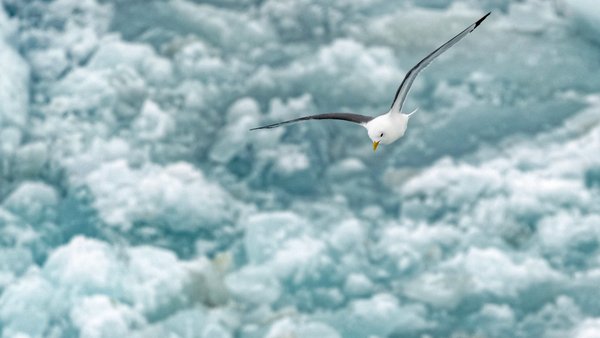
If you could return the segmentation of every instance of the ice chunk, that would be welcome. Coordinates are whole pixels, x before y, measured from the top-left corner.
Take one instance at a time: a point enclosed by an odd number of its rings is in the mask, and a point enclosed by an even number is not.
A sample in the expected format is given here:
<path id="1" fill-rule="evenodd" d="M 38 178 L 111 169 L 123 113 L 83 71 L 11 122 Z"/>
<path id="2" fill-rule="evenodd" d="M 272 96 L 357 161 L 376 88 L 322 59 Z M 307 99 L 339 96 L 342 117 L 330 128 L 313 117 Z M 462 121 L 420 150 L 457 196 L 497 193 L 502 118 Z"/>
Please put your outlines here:
<path id="1" fill-rule="evenodd" d="M 113 250 L 111 250 L 110 246 L 103 242 L 82 237 L 76 237 L 67 245 L 59 248 L 52 253 L 44 265 L 43 271 L 46 278 L 50 281 L 66 288 L 70 288 L 85 294 L 102 293 L 110 295 L 114 297 L 123 297 L 119 279 L 113 277 L 123 275 L 125 268 L 119 261 L 120 259 Z"/>
<path id="2" fill-rule="evenodd" d="M 600 336 L 600 318 L 589 318 L 584 321 L 577 326 L 573 333 L 573 338 L 594 338 Z"/>
<path id="3" fill-rule="evenodd" d="M 4 243 L 18 247 L 24 246 L 39 239 L 38 234 L 32 227 L 32 226 L 19 217 L 0 207 L 0 233 Z"/>
<path id="4" fill-rule="evenodd" d="M 124 288 L 133 301 L 136 309 L 140 309 L 151 318 L 160 318 L 176 310 L 185 304 L 200 302 L 213 306 L 219 305 L 225 302 L 228 296 L 223 284 L 220 273 L 205 257 L 189 262 L 180 262 L 172 252 L 152 247 L 137 247 L 129 250 L 128 254 L 129 264 L 128 268 L 130 273 L 128 279 L 124 280 Z"/>
<path id="5" fill-rule="evenodd" d="M 460 244 L 461 233 L 458 229 L 444 225 L 432 226 L 421 224 L 417 226 L 412 226 L 408 224 L 389 224 L 391 225 L 382 230 L 381 236 L 379 240 L 373 248 L 378 255 L 382 255 L 380 265 L 388 273 L 394 275 L 410 275 L 423 264 L 431 264 L 446 259 L 449 254 Z M 434 293 L 438 293 L 437 289 Z"/>
<path id="6" fill-rule="evenodd" d="M 542 259 L 533 257 L 529 257 L 519 262 L 515 262 L 500 250 L 492 248 L 482 249 L 472 248 L 467 253 L 459 255 L 451 260 L 447 263 L 449 268 L 464 269 L 470 276 L 470 288 L 471 292 L 490 292 L 499 295 L 514 296 L 519 291 L 531 286 L 560 281 L 562 277 L 559 273 L 555 271 Z"/>
<path id="7" fill-rule="evenodd" d="M 97 49 L 99 41 L 98 33 L 93 27 L 78 27 L 73 24 L 66 26 L 70 28 L 69 33 L 64 36 L 64 40 L 59 40 L 66 47 L 68 54 L 74 62 L 81 64 L 89 60 L 92 53 Z"/>
<path id="8" fill-rule="evenodd" d="M 58 194 L 53 187 L 41 182 L 25 182 L 9 195 L 3 203 L 3 207 L 33 224 L 37 224 L 44 221 L 51 221 L 55 220 L 59 198 Z"/>
<path id="9" fill-rule="evenodd" d="M 108 30 L 110 23 L 110 19 L 113 13 L 111 4 L 105 3 L 99 3 L 93 0 L 84 0 L 80 1 L 66 0 L 60 0 L 49 3 L 46 9 L 52 19 L 62 22 L 71 20 L 78 24 L 78 26 L 91 27 L 96 31 L 100 33 L 105 32 Z"/>
<path id="10" fill-rule="evenodd" d="M 323 258 L 325 246 L 322 241 L 306 236 L 290 240 L 284 243 L 283 247 L 278 251 L 269 266 L 274 269 L 274 273 L 281 278 L 288 278 L 292 277 L 296 281 L 301 281 L 307 278 L 314 278 L 318 276 L 323 266 L 328 264 L 327 259 Z"/>
<path id="11" fill-rule="evenodd" d="M 218 306 L 224 304 L 228 297 L 222 278 L 222 271 L 207 259 L 202 257 L 189 261 L 181 261 L 169 250 L 152 247 L 117 248 L 101 241 L 78 236 L 51 254 L 41 270 L 33 268 L 6 287 L 0 298 L 0 319 L 4 324 L 4 334 L 21 333 L 39 336 L 51 326 L 59 333 L 70 327 L 64 325 L 66 317 L 85 336 L 96 337 L 129 335 L 130 331 L 144 325 L 147 320 L 156 321 L 169 317 L 182 308 L 194 305 Z M 15 265 L 12 269 L 16 272 L 23 268 Z M 33 318 L 35 323 L 29 323 Z"/>
<path id="12" fill-rule="evenodd" d="M 547 285 L 558 282 L 563 279 L 562 275 L 551 268 L 546 261 L 538 258 L 529 257 L 520 262 L 515 262 L 500 250 L 492 248 L 483 249 L 471 248 L 466 253 L 462 253 L 445 263 L 443 272 L 430 272 L 422 275 L 406 286 L 406 295 L 442 307 L 453 307 L 468 294 L 483 294 L 490 293 L 500 297 L 515 297 L 520 292 L 532 287 Z M 535 295 L 530 295 L 533 302 Z"/>
<path id="13" fill-rule="evenodd" d="M 468 284 L 464 282 L 466 278 L 461 275 L 447 275 L 440 272 L 430 272 L 422 274 L 415 280 L 405 285 L 404 293 L 409 297 L 431 305 L 435 307 L 444 308 L 453 308 L 458 305 L 464 296 L 468 291 Z"/>
<path id="14" fill-rule="evenodd" d="M 511 335 L 514 331 L 514 327 L 516 323 L 515 313 L 509 305 L 501 304 L 493 304 L 489 303 L 484 305 L 479 312 L 471 316 L 468 320 L 475 333 L 484 336 L 496 336 L 498 337 L 507 335 Z"/>
<path id="15" fill-rule="evenodd" d="M 266 267 L 247 266 L 231 274 L 227 277 L 226 281 L 229 291 L 237 298 L 245 302 L 253 304 L 271 304 L 279 298 L 281 293 L 281 287 L 279 282 Z"/>
<path id="16" fill-rule="evenodd" d="M 280 156 L 276 162 L 276 166 L 277 172 L 283 175 L 289 175 L 296 172 L 301 171 L 305 171 L 309 166 L 309 159 L 304 153 L 298 152 L 296 148 L 291 148 L 290 151 L 286 155 Z"/>
<path id="17" fill-rule="evenodd" d="M 38 50 L 29 53 L 28 58 L 35 74 L 39 77 L 46 80 L 51 79 L 57 79 L 59 76 L 63 75 L 69 66 L 69 62 L 65 50 L 57 48 L 52 49 Z"/>
<path id="18" fill-rule="evenodd" d="M 223 58 L 219 57 L 219 51 L 210 48 L 205 44 L 200 41 L 193 41 L 182 46 L 175 56 L 176 63 L 175 67 L 183 77 L 192 77 L 201 78 L 206 80 L 213 79 L 218 79 L 222 80 L 228 76 L 231 69 L 227 69 L 233 65 L 227 63 Z"/>
<path id="19" fill-rule="evenodd" d="M 114 38 L 108 39 L 102 43 L 90 61 L 89 66 L 92 69 L 109 69 L 121 67 L 123 69 L 130 68 L 152 83 L 159 83 L 162 81 L 169 81 L 172 75 L 172 65 L 168 60 L 156 55 L 150 46 L 146 45 L 131 43 L 126 43 Z"/>
<path id="20" fill-rule="evenodd" d="M 368 295 L 373 289 L 373 283 L 363 274 L 357 273 L 353 273 L 348 276 L 344 285 L 344 292 L 351 296 L 361 296 Z"/>
<path id="21" fill-rule="evenodd" d="M 36 270 L 32 270 L 17 281 L 6 288 L 0 297 L 0 317 L 3 323 L 3 334 L 5 337 L 16 336 L 17 334 L 41 337 L 48 327 L 54 311 L 57 311 L 57 307 L 63 308 L 65 305 L 60 303 L 59 299 L 55 299 L 56 291 L 51 283 L 43 278 Z"/>
<path id="22" fill-rule="evenodd" d="M 332 262 L 328 257 L 324 257 L 327 247 L 323 241 L 310 235 L 310 225 L 303 219 L 290 212 L 280 212 L 278 213 L 264 213 L 251 216 L 246 223 L 246 234 L 244 240 L 246 254 L 250 262 L 255 265 L 261 265 L 265 268 L 256 272 L 270 273 L 264 277 L 269 279 L 271 275 L 283 280 L 291 279 L 297 283 L 306 279 L 319 279 L 327 268 Z"/>
<path id="23" fill-rule="evenodd" d="M 511 308 L 507 305 L 485 304 L 482 308 L 480 312 L 481 315 L 494 320 L 505 321 L 503 322 L 512 323 L 515 319 L 515 315 Z"/>
<path id="24" fill-rule="evenodd" d="M 324 109 L 337 109 L 344 106 L 361 106 L 367 104 L 379 104 L 383 101 L 391 100 L 389 92 L 398 85 L 398 81 L 403 75 L 397 67 L 393 53 L 389 48 L 377 46 L 373 47 L 364 45 L 354 40 L 348 39 L 337 39 L 328 45 L 322 46 L 318 53 L 293 62 L 288 67 L 281 69 L 273 69 L 265 68 L 250 79 L 250 84 L 263 91 L 276 89 L 263 87 L 268 86 L 277 86 L 278 90 L 292 95 L 299 94 L 295 88 L 303 88 L 303 92 L 310 92 L 320 102 Z M 266 76 L 271 81 L 263 81 Z M 353 68 L 352 72 L 346 71 Z M 336 82 L 335 86 L 329 85 Z"/>
<path id="25" fill-rule="evenodd" d="M 226 163 L 232 160 L 237 155 L 244 151 L 251 143 L 252 137 L 256 135 L 248 134 L 249 129 L 257 126 L 259 111 L 258 103 L 253 98 L 243 98 L 233 103 L 229 109 L 227 115 L 228 125 L 217 133 L 216 139 L 210 153 L 210 157 L 213 161 L 221 163 Z"/>
<path id="26" fill-rule="evenodd" d="M 125 161 L 119 160 L 104 165 L 89 175 L 85 180 L 94 197 L 94 205 L 106 223 L 128 229 L 136 222 L 148 223 L 174 230 L 187 232 L 210 228 L 231 221 L 237 208 L 235 200 L 215 182 L 210 182 L 201 172 L 187 163 L 177 163 L 162 167 L 154 165 L 147 165 L 138 169 L 130 168 Z"/>
<path id="27" fill-rule="evenodd" d="M 109 77 L 109 81 L 116 95 L 114 106 L 113 113 L 117 119 L 128 121 L 132 119 L 138 115 L 148 95 L 147 88 L 141 75 L 131 68 L 125 66 L 117 65 L 114 72 L 111 73 Z"/>
<path id="28" fill-rule="evenodd" d="M 433 323 L 427 320 L 427 310 L 423 305 L 415 304 L 401 305 L 397 299 L 391 295 L 386 293 L 381 293 L 375 295 L 370 298 L 362 300 L 357 300 L 351 303 L 347 310 L 341 312 L 333 320 L 337 326 L 343 329 L 342 334 L 345 336 L 360 337 L 373 335 L 378 336 L 388 336 L 394 333 L 413 333 L 425 329 L 435 327 Z"/>
<path id="29" fill-rule="evenodd" d="M 28 117 L 29 103 L 29 98 L 30 74 L 28 65 L 16 51 L 8 44 L 4 40 L 0 38 L 0 73 L 4 75 L 0 79 L 0 130 L 8 126 L 15 126 L 20 128 L 24 128 Z M 3 9 L 1 15 L 5 15 Z"/>
<path id="30" fill-rule="evenodd" d="M 138 338 L 160 338 L 168 336 L 179 337 L 224 338 L 233 338 L 231 327 L 236 321 L 236 314 L 231 311 L 217 309 L 209 311 L 201 307 L 196 306 L 191 308 L 186 308 L 159 322 L 155 322 L 148 326 L 140 328 L 130 334 L 131 337 Z"/>
<path id="31" fill-rule="evenodd" d="M 70 312 L 70 317 L 74 325 L 79 331 L 80 337 L 85 338 L 122 337 L 130 335 L 131 329 L 145 324 L 145 320 L 141 315 L 126 305 L 118 303 L 103 294 L 83 298 L 75 304 Z"/>
<path id="32" fill-rule="evenodd" d="M 51 102 L 47 108 L 49 114 L 62 116 L 65 112 L 73 111 L 78 112 L 87 112 L 93 115 L 103 116 L 108 113 L 106 108 L 111 106 L 116 98 L 116 94 L 112 88 L 108 74 L 104 72 L 95 71 L 88 68 L 77 68 L 67 74 L 57 82 L 49 89 L 48 93 L 51 98 Z M 58 125 L 50 125 L 45 128 L 56 128 Z"/>
<path id="33" fill-rule="evenodd" d="M 116 299 L 133 303 L 135 309 L 148 316 L 163 316 L 182 304 L 187 304 L 200 301 L 212 304 L 221 303 L 226 295 L 219 278 L 219 272 L 205 259 L 188 262 L 180 262 L 172 252 L 162 249 L 150 247 L 134 247 L 120 254 L 106 243 L 77 236 L 67 245 L 56 250 L 48 259 L 43 270 L 48 279 L 55 283 L 83 294 L 101 293 Z"/>
<path id="34" fill-rule="evenodd" d="M 575 302 L 570 298 L 566 296 L 559 296 L 554 300 L 546 304 L 539 310 L 529 314 L 521 320 L 518 327 L 525 337 L 537 336 L 544 337 L 569 337 L 573 336 L 573 329 L 575 325 L 583 322 L 584 317 L 581 310 Z"/>
<path id="35" fill-rule="evenodd" d="M 548 217 L 542 220 L 539 225 L 539 236 L 540 244 L 545 253 L 554 264 L 560 263 L 569 266 L 575 266 L 585 262 L 591 258 L 590 253 L 596 250 L 600 242 L 600 230 L 597 226 L 600 222 L 600 217 L 597 215 L 575 215 L 562 211 L 551 217 Z"/>
<path id="36" fill-rule="evenodd" d="M 141 109 L 141 113 L 133 123 L 133 127 L 136 137 L 144 141 L 156 141 L 164 139 L 175 130 L 175 123 L 172 117 L 167 113 L 161 110 L 159 106 L 154 101 L 146 101 Z"/>
<path id="37" fill-rule="evenodd" d="M 330 238 L 330 242 L 333 247 L 343 252 L 354 249 L 361 246 L 365 240 L 365 231 L 362 224 L 358 220 L 354 219 L 349 219 L 341 222 L 335 229 L 332 233 Z"/>
<path id="38" fill-rule="evenodd" d="M 569 14 L 572 23 L 580 33 L 586 37 L 591 39 L 597 43 L 600 43 L 598 36 L 600 33 L 600 25 L 598 21 L 600 17 L 600 10 L 598 7 L 596 2 L 592 0 L 564 0 L 560 3 L 563 7 L 563 11 L 565 11 Z"/>
<path id="39" fill-rule="evenodd" d="M 250 216 L 245 223 L 245 229 L 244 244 L 246 253 L 250 262 L 256 264 L 263 263 L 273 258 L 276 253 L 286 242 L 304 232 L 308 226 L 307 221 L 291 212 L 279 212 L 277 213 L 264 213 Z"/>
<path id="40" fill-rule="evenodd" d="M 48 146 L 43 142 L 33 142 L 35 143 L 30 143 L 23 146 L 16 152 L 15 157 L 14 171 L 18 176 L 32 177 L 41 174 L 48 160 Z"/>
<path id="41" fill-rule="evenodd" d="M 317 189 L 316 181 L 318 172 L 314 168 L 310 157 L 299 146 L 281 144 L 277 150 L 277 155 L 274 159 L 269 183 L 283 188 L 292 193 L 301 194 L 309 193 Z"/>
<path id="42" fill-rule="evenodd" d="M 249 116 L 255 118 L 260 114 L 260 107 L 257 101 L 250 97 L 245 97 L 247 98 L 242 98 L 234 102 L 228 110 L 227 113 L 227 121 L 230 123 L 234 123 L 240 119 Z"/>
<path id="43" fill-rule="evenodd" d="M 0 134 L 0 150 L 7 156 L 15 152 L 18 147 L 22 142 L 23 134 L 19 128 L 13 127 L 7 127 L 2 130 L 2 134 Z"/>
<path id="44" fill-rule="evenodd" d="M 401 188 L 403 193 L 406 197 L 406 201 L 403 205 L 402 212 L 407 217 L 419 219 L 424 218 L 429 218 L 439 213 L 440 209 L 461 210 L 469 207 L 485 196 L 498 194 L 502 189 L 502 178 L 496 170 L 471 166 L 465 164 L 455 165 L 449 158 L 439 162 L 435 169 L 427 172 L 410 180 Z M 447 170 L 446 165 L 450 166 L 455 170 Z"/>
<path id="45" fill-rule="evenodd" d="M 111 139 L 94 138 L 86 145 L 84 152 L 80 144 L 73 145 L 75 149 L 64 149 L 68 154 L 65 158 L 61 159 L 62 164 L 68 172 L 71 183 L 76 186 L 82 184 L 90 173 L 94 172 L 105 163 L 127 158 L 132 158 L 134 151 L 128 141 L 122 138 L 109 138 Z M 69 145 L 64 146 L 69 147 Z"/>
<path id="46" fill-rule="evenodd" d="M 329 167 L 329 171 L 328 173 L 332 179 L 341 181 L 347 179 L 355 178 L 360 175 L 366 174 L 368 168 L 367 168 L 363 162 L 356 158 L 350 158 L 342 160 L 338 163 L 334 163 Z"/>
<path id="47" fill-rule="evenodd" d="M 33 258 L 31 253 L 28 249 L 20 247 L 15 247 L 11 248 L 0 248 L 0 291 L 15 281 L 17 277 L 23 274 L 26 270 L 33 262 Z"/>
<path id="48" fill-rule="evenodd" d="M 290 319 L 286 318 L 278 321 L 272 325 L 265 337 L 268 338 L 281 338 L 285 337 L 308 338 L 316 337 L 329 338 L 341 338 L 340 334 L 333 328 L 323 323 L 317 322 L 306 322 L 296 323 Z"/>
<path id="49" fill-rule="evenodd" d="M 7 9 L 3 9 L 1 10 L 0 11 L 0 38 L 5 39 L 11 37 L 15 32 L 17 28 L 17 22 L 14 20 L 10 20 L 9 16 L 6 10 Z"/>
<path id="50" fill-rule="evenodd" d="M 197 4 L 190 1 L 181 0 L 177 0 L 168 4 L 167 8 L 160 8 L 170 13 L 173 17 L 177 17 L 179 22 L 184 25 L 186 34 L 191 30 L 198 33 L 216 45 L 227 50 L 247 50 L 254 46 L 266 44 L 276 38 L 273 36 L 269 26 L 257 21 L 253 20 L 253 14 L 242 12 L 233 12 L 227 11 L 222 8 L 205 4 Z"/>

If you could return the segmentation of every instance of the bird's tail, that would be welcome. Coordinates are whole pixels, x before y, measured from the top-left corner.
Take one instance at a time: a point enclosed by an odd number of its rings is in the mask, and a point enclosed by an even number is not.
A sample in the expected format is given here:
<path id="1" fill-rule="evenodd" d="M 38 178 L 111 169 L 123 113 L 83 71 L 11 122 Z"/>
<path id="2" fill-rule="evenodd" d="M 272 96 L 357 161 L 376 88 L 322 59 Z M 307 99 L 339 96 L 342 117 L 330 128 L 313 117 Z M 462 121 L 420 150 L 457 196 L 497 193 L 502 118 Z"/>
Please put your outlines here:
<path id="1" fill-rule="evenodd" d="M 410 117 L 420 109 L 418 108 L 416 108 L 416 109 L 411 112 L 412 113 L 406 114 L 409 118 Z"/>

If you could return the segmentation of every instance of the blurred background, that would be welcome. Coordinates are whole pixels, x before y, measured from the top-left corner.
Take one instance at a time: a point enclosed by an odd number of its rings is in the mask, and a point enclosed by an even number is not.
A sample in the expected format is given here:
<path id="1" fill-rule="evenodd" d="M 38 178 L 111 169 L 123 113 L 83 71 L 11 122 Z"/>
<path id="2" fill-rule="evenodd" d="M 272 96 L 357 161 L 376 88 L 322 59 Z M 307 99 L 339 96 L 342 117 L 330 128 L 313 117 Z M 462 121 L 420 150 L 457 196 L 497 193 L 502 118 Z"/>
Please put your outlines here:
<path id="1" fill-rule="evenodd" d="M 370 0 L 204 0 L 143 1 L 139 0 L 3 0 L 0 10 L 0 331 L 2 337 L 202 337 L 206 338 L 415 337 L 600 337 L 600 3 L 592 0 L 412 0 L 404 1 Z M 433 63 L 417 79 L 404 110 L 420 107 L 403 139 L 374 153 L 364 128 L 340 121 L 308 122 L 271 130 L 248 132 L 250 127 L 315 113 L 347 111 L 374 116 L 386 112 L 405 73 L 424 56 L 489 11 L 493 14 L 475 31 Z"/>

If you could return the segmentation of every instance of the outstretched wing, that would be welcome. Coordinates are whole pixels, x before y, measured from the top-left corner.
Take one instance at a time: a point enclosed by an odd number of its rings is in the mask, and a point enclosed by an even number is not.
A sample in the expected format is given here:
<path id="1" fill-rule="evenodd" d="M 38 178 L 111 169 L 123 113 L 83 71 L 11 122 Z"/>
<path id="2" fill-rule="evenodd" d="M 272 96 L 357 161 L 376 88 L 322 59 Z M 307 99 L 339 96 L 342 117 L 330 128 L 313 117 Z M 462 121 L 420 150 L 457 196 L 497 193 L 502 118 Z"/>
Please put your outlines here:
<path id="1" fill-rule="evenodd" d="M 405 100 L 415 79 L 421 70 L 427 67 L 433 60 L 451 47 L 480 25 L 491 13 L 491 11 L 484 16 L 438 48 L 423 59 L 408 72 L 397 90 L 394 100 L 391 106 L 391 111 L 401 112 L 402 107 Z"/>
<path id="2" fill-rule="evenodd" d="M 267 129 L 274 128 L 283 125 L 296 122 L 308 120 L 322 120 L 327 119 L 342 120 L 356 123 L 360 124 L 364 124 L 368 122 L 374 118 L 370 116 L 348 113 L 327 113 L 325 114 L 311 115 L 290 120 L 250 129 L 250 130 Z"/>

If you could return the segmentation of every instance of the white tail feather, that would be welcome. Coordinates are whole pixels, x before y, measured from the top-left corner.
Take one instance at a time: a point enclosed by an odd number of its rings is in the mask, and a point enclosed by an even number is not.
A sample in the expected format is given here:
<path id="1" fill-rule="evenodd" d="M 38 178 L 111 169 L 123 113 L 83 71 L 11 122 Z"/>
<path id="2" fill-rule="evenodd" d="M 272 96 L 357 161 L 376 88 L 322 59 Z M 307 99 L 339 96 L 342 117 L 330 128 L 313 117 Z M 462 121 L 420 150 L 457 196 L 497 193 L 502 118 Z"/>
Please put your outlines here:
<path id="1" fill-rule="evenodd" d="M 416 108 L 416 109 L 411 112 L 412 113 L 406 114 L 409 118 L 411 116 L 419 110 L 419 108 Z"/>

